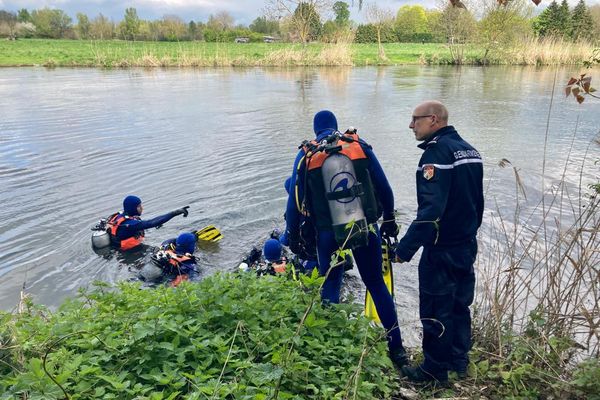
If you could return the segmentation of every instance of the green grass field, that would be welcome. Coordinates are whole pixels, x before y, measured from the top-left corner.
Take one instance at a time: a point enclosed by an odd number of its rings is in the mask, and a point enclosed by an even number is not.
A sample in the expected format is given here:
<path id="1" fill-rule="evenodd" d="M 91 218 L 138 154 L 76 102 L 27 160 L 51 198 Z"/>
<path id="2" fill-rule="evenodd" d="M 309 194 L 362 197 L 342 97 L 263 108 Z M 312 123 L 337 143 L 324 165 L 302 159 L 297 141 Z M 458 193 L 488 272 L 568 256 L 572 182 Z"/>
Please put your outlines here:
<path id="1" fill-rule="evenodd" d="M 308 45 L 305 49 L 299 44 L 279 43 L 256 43 L 238 44 L 234 43 L 174 42 L 142 42 L 63 40 L 22 39 L 15 41 L 0 40 L 0 66 L 30 66 L 35 65 L 58 66 L 99 66 L 103 67 L 136 66 L 179 66 L 278 65 L 286 64 L 297 65 L 350 64 L 355 65 L 392 64 L 416 64 L 435 57 L 449 58 L 449 52 L 444 44 L 388 44 L 384 46 L 388 60 L 378 60 L 377 44 L 355 44 L 338 46 L 330 53 L 340 53 L 339 48 L 343 47 L 341 54 L 337 54 L 327 61 L 323 61 L 323 55 L 331 50 L 332 46 L 318 43 Z"/>
<path id="2" fill-rule="evenodd" d="M 300 44 L 284 43 L 239 43 L 171 42 L 132 42 L 116 40 L 102 41 L 23 39 L 15 41 L 0 40 L 0 66 L 45 66 L 128 67 L 197 67 L 220 66 L 344 66 L 419 64 L 455 64 L 446 44 L 426 43 L 384 43 L 385 58 L 379 59 L 377 44 L 335 44 L 312 43 L 304 47 Z M 496 48 L 487 53 L 478 45 L 467 45 L 461 50 L 463 57 L 460 63 L 471 64 L 554 65 L 581 64 L 593 54 L 593 47 L 588 44 L 575 44 L 558 41 L 533 40 L 529 43 L 517 43 L 512 47 Z M 487 60 L 482 58 L 484 54 L 488 54 Z"/>

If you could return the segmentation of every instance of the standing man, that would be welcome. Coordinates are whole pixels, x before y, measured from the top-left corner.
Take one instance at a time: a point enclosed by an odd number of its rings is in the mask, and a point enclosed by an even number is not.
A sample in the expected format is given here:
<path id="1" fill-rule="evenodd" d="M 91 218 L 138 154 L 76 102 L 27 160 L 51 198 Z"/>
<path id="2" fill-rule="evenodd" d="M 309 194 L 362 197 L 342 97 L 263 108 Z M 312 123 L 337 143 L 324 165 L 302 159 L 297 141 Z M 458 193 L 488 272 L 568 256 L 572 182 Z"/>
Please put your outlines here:
<path id="1" fill-rule="evenodd" d="M 393 193 L 385 175 L 370 146 L 357 136 L 355 129 L 342 135 L 338 130 L 336 117 L 331 111 L 323 110 L 315 115 L 313 125 L 316 140 L 304 142 L 296 158 L 291 179 L 286 214 L 286 237 L 292 252 L 299 255 L 302 251 L 301 240 L 316 242 L 319 273 L 327 278 L 323 285 L 321 295 L 324 303 L 339 303 L 344 268 L 341 262 L 331 268 L 332 257 L 339 248 L 351 248 L 362 280 L 371 294 L 382 323 L 387 332 L 388 345 L 391 360 L 399 367 L 407 365 L 408 360 L 403 346 L 394 301 L 383 280 L 382 266 L 381 240 L 376 222 L 383 212 L 384 221 L 381 228 L 381 234 L 395 237 L 398 233 L 398 228 L 394 220 L 394 202 Z M 300 227 L 304 222 L 315 228 L 307 230 Z"/>
<path id="2" fill-rule="evenodd" d="M 474 298 L 475 275 L 473 267 L 477 252 L 476 234 L 482 220 L 484 206 L 483 191 L 483 165 L 480 153 L 459 136 L 454 127 L 448 125 L 448 112 L 445 106 L 437 101 L 427 101 L 417 106 L 414 110 L 409 128 L 413 130 L 416 140 L 423 142 L 417 146 L 425 151 L 419 162 L 416 175 L 418 209 L 416 218 L 396 247 L 397 262 L 409 262 L 419 248 L 424 247 L 418 267 L 419 283 L 420 316 L 423 327 L 423 345 L 424 361 L 420 366 L 402 368 L 403 375 L 413 382 L 447 383 L 449 370 L 455 370 L 460 378 L 467 377 L 468 355 L 471 345 L 471 317 L 469 308 Z"/>

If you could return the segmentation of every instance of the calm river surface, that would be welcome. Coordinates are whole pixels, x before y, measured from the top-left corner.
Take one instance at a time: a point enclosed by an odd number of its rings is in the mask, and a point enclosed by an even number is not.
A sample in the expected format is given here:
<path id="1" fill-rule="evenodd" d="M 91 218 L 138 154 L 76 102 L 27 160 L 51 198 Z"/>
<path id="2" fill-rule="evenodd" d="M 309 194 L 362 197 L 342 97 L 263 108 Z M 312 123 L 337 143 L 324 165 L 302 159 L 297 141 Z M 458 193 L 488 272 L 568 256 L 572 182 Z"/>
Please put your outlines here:
<path id="1" fill-rule="evenodd" d="M 142 197 L 146 219 L 189 204 L 189 218 L 176 217 L 161 229 L 147 231 L 146 244 L 156 245 L 182 231 L 215 224 L 226 236 L 218 245 L 198 250 L 204 274 L 233 269 L 252 245 L 263 241 L 270 230 L 282 226 L 286 196 L 282 182 L 290 175 L 297 146 L 303 139 L 312 137 L 312 116 L 325 107 L 337 114 L 341 129 L 353 125 L 371 143 L 393 187 L 402 224 L 406 228 L 416 209 L 414 173 L 420 153 L 408 124 L 413 106 L 426 99 L 436 98 L 448 104 L 453 126 L 482 153 L 485 160 L 488 213 L 513 207 L 515 188 L 513 170 L 496 166 L 504 157 L 518 168 L 528 191 L 528 202 L 535 205 L 541 193 L 543 167 L 546 187 L 560 180 L 566 165 L 566 180 L 577 187 L 581 170 L 584 183 L 598 176 L 599 147 L 592 143 L 600 127 L 600 102 L 588 100 L 582 105 L 564 97 L 563 86 L 569 75 L 580 73 L 577 67 L 563 69 L 507 67 L 486 68 L 405 66 L 388 68 L 133 70 L 10 68 L 0 70 L 0 309 L 11 310 L 17 304 L 23 284 L 36 301 L 53 307 L 95 280 L 112 282 L 134 278 L 149 256 L 129 260 L 113 254 L 97 255 L 90 246 L 91 227 L 100 219 L 121 208 L 122 199 L 130 193 Z M 416 259 L 411 264 L 396 267 L 396 304 L 411 311 L 403 319 L 412 321 L 416 311 Z M 349 291 L 361 298 L 359 282 L 354 268 Z M 551 107 L 553 83 L 556 78 L 556 89 Z M 595 71 L 594 80 L 600 79 L 600 71 Z"/>

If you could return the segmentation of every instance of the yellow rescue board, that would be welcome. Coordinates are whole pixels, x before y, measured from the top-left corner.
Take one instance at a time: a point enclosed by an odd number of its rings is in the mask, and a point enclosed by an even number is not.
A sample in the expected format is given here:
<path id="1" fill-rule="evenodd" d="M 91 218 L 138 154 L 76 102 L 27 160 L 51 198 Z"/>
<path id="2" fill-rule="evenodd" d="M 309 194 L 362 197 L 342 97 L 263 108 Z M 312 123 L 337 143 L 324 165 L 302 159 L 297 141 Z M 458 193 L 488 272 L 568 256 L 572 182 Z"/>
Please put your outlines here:
<path id="1" fill-rule="evenodd" d="M 216 242 L 222 239 L 223 237 L 222 233 L 213 225 L 209 225 L 201 229 L 202 230 L 194 231 L 198 241 L 203 241 Z"/>

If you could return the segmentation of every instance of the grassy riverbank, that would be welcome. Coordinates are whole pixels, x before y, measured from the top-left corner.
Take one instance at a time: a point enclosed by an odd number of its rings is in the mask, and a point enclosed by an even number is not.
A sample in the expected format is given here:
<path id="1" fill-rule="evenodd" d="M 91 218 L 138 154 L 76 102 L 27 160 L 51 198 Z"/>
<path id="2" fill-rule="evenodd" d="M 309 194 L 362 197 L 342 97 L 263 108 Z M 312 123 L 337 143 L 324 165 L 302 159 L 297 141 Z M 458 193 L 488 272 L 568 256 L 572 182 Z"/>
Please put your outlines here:
<path id="1" fill-rule="evenodd" d="M 535 41 L 508 49 L 486 52 L 484 47 L 473 45 L 450 49 L 444 44 L 389 43 L 384 45 L 385 58 L 379 58 L 377 44 L 340 44 L 334 45 L 315 43 L 304 47 L 298 44 L 280 43 L 249 43 L 245 44 L 190 42 L 130 42 L 114 40 L 110 41 L 20 39 L 16 41 L 0 41 L 0 66 L 28 66 L 41 65 L 45 66 L 124 67 L 195 67 L 218 66 L 347 66 L 417 64 L 520 64 L 578 64 L 588 59 L 593 50 L 591 46 L 552 42 Z"/>

